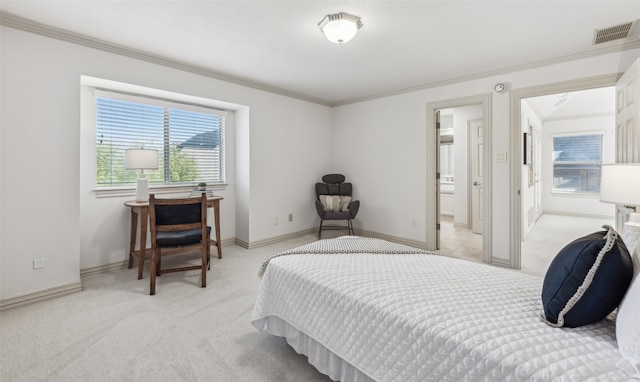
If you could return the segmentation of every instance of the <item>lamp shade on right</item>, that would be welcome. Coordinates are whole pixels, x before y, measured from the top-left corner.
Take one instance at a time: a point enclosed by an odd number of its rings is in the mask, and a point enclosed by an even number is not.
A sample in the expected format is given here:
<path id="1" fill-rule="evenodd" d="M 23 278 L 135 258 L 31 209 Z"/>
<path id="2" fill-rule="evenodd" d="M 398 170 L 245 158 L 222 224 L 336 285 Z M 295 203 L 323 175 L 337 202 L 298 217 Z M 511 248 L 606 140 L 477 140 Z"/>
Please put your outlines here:
<path id="1" fill-rule="evenodd" d="M 628 206 L 635 206 L 640 205 L 640 163 L 620 163 L 618 164 L 608 164 L 602 165 L 600 195 L 600 202 L 611 203 Z"/>

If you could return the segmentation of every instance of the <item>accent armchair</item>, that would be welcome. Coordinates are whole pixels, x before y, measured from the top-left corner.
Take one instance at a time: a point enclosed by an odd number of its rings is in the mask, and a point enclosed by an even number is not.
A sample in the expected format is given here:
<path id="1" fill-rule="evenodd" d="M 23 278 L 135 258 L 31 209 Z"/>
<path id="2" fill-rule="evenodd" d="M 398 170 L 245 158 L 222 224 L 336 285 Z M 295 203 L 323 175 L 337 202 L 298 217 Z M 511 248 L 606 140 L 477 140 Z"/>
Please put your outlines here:
<path id="1" fill-rule="evenodd" d="M 316 197 L 315 203 L 317 212 L 321 220 L 318 236 L 321 240 L 322 230 L 348 230 L 349 235 L 354 235 L 352 219 L 356 217 L 360 204 L 360 200 L 352 200 L 352 183 L 346 182 L 343 174 L 327 174 L 322 177 L 322 183 L 316 183 L 315 187 Z M 346 220 L 347 225 L 325 225 L 325 221 L 331 220 Z"/>

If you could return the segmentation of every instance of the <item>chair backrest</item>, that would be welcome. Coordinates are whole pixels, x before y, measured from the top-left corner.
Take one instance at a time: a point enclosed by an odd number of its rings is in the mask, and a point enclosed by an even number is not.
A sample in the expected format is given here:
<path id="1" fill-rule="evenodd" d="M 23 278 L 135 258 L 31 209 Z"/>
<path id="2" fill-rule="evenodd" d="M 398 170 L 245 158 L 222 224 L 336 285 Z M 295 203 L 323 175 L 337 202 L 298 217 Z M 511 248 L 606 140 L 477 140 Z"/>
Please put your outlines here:
<path id="1" fill-rule="evenodd" d="M 345 177 L 341 174 L 327 174 L 322 177 L 323 183 L 316 183 L 315 188 L 317 199 L 321 195 L 333 195 L 348 196 L 352 196 L 352 184 L 349 182 L 345 182 Z"/>
<path id="2" fill-rule="evenodd" d="M 207 207 L 206 194 L 199 197 L 161 199 L 155 198 L 155 195 L 151 194 L 149 202 L 150 208 L 150 218 L 152 231 L 162 232 L 177 231 L 183 231 L 197 229 L 202 229 L 206 237 L 206 227 Z"/>

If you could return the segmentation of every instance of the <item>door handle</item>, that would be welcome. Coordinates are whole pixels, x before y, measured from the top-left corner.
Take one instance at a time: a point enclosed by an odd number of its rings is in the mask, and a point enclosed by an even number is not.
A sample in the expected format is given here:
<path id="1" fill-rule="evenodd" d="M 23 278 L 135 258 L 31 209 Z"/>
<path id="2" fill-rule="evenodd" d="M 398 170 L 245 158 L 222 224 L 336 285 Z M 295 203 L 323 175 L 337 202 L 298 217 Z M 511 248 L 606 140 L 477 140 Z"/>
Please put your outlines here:
<path id="1" fill-rule="evenodd" d="M 482 184 L 480 183 L 477 181 L 476 181 L 472 184 L 475 186 L 479 186 Z"/>

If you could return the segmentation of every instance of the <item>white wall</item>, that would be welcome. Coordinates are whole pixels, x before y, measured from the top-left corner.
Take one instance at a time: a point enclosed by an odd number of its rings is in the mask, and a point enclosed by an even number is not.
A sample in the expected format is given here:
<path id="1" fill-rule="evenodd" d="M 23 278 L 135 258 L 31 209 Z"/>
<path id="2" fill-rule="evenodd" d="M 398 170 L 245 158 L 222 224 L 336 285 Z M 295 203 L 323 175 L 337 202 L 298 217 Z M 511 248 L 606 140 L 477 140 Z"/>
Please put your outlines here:
<path id="1" fill-rule="evenodd" d="M 615 212 L 615 205 L 607 203 L 601 203 L 598 195 L 586 195 L 578 196 L 552 192 L 553 178 L 552 162 L 553 154 L 553 134 L 603 132 L 602 142 L 603 156 L 603 163 L 615 163 L 615 116 L 605 116 L 555 121 L 547 121 L 543 123 L 541 140 L 542 144 L 542 163 L 543 169 L 542 174 L 542 204 L 544 213 L 555 213 L 575 215 L 598 216 L 605 216 L 609 218 L 614 218 Z"/>
<path id="2" fill-rule="evenodd" d="M 81 171 L 91 171 L 80 153 L 80 76 L 86 75 L 168 91 L 244 105 L 236 114 L 236 185 L 224 191 L 222 223 L 224 240 L 238 235 L 241 240 L 251 243 L 311 228 L 319 224 L 312 205 L 314 183 L 325 173 L 339 171 L 354 183 L 354 195 L 361 200 L 361 209 L 355 223 L 358 228 L 425 243 L 426 231 L 436 229 L 426 224 L 426 194 L 435 192 L 435 180 L 426 178 L 426 147 L 435 147 L 433 127 L 426 117 L 429 103 L 489 93 L 496 82 L 506 82 L 514 89 L 622 72 L 640 55 L 639 49 L 469 81 L 341 106 L 334 109 L 20 31 L 2 26 L 0 37 L 1 175 L 0 300 L 79 282 L 79 269 L 125 259 L 128 240 L 129 212 L 121 205 L 125 198 L 105 198 L 81 204 L 81 197 L 90 200 L 86 185 L 81 182 Z M 509 259 L 510 178 L 509 163 L 493 163 L 492 168 L 492 259 Z M 492 154 L 510 152 L 510 93 L 492 96 Z M 32 270 L 32 259 L 45 256 L 45 269 Z M 291 211 L 295 220 L 290 224 L 285 218 Z M 273 225 L 274 217 L 279 217 L 279 225 Z M 235 198 L 236 205 L 225 203 Z"/>
<path id="3" fill-rule="evenodd" d="M 426 147 L 435 147 L 433 129 L 433 123 L 426 118 L 428 104 L 489 93 L 497 81 L 507 83 L 511 89 L 522 89 L 535 86 L 622 72 L 640 55 L 640 49 L 573 61 L 491 77 L 479 79 L 336 107 L 334 114 L 334 135 L 339 137 L 334 154 L 334 163 L 341 163 L 345 171 L 353 180 L 361 201 L 361 209 L 355 226 L 374 232 L 420 242 L 426 242 L 426 232 L 436 227 L 426 225 L 426 202 L 428 193 L 435 192 L 435 180 L 426 178 Z M 514 159 L 510 152 L 510 140 L 513 132 L 510 123 L 510 91 L 500 94 L 493 94 L 491 103 L 492 111 L 492 161 L 496 153 L 507 153 L 508 163 L 492 162 L 492 230 L 492 259 L 508 263 L 510 256 L 510 218 L 511 214 L 510 163 Z M 417 228 L 411 228 L 410 221 L 416 218 Z"/>
<path id="4" fill-rule="evenodd" d="M 248 243 L 310 229 L 318 224 L 313 202 L 313 185 L 324 173 L 331 171 L 332 113 L 331 108 L 230 83 L 8 28 L 1 27 L 1 140 L 2 203 L 0 294 L 2 300 L 80 282 L 80 269 L 126 260 L 129 232 L 129 212 L 122 203 L 133 196 L 96 198 L 87 180 L 91 177 L 93 159 L 81 149 L 81 76 L 85 75 L 166 91 L 243 105 L 235 114 L 235 127 L 228 138 L 237 145 L 229 148 L 228 164 L 236 172 L 229 175 L 232 182 L 226 190 L 215 192 L 223 196 L 221 223 L 223 241 L 237 236 Z M 32 270 L 32 259 L 45 257 L 45 269 Z M 284 219 L 290 211 L 294 214 L 294 221 L 290 223 Z M 273 225 L 273 216 L 280 216 L 280 225 Z"/>

